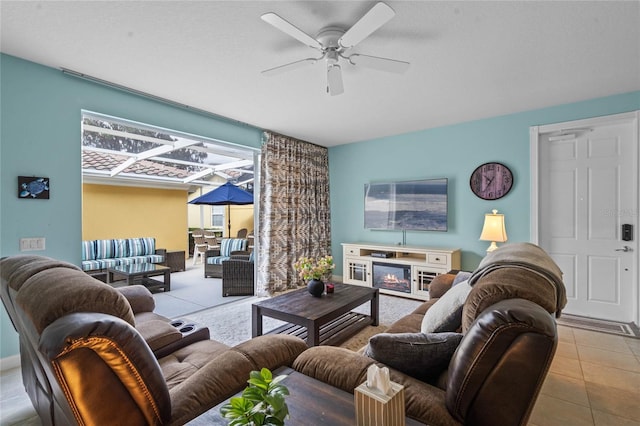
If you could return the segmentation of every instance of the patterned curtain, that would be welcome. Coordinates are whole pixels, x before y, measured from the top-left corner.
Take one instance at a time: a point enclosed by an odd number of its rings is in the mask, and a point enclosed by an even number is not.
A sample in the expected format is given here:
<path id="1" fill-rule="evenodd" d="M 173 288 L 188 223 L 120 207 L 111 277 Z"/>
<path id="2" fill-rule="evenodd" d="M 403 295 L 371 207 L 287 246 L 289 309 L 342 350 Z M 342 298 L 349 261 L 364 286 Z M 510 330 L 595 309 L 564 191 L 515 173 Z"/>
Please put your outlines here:
<path id="1" fill-rule="evenodd" d="M 258 296 L 297 287 L 304 284 L 293 269 L 293 265 L 300 256 L 319 257 L 331 254 L 328 153 L 326 148 L 277 134 L 265 132 L 261 158 L 260 202 L 259 219 L 260 256 L 258 256 L 258 282 L 256 288 Z"/>

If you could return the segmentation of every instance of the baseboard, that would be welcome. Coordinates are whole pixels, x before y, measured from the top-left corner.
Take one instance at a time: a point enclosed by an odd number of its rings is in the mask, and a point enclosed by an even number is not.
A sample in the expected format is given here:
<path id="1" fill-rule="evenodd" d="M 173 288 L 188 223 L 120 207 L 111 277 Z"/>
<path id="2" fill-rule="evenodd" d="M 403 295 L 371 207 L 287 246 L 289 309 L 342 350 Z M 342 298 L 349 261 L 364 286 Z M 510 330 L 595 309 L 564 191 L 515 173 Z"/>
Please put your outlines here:
<path id="1" fill-rule="evenodd" d="M 0 372 L 4 372 L 15 368 L 20 367 L 21 363 L 20 362 L 20 355 L 17 354 L 15 355 L 3 358 L 0 358 Z"/>

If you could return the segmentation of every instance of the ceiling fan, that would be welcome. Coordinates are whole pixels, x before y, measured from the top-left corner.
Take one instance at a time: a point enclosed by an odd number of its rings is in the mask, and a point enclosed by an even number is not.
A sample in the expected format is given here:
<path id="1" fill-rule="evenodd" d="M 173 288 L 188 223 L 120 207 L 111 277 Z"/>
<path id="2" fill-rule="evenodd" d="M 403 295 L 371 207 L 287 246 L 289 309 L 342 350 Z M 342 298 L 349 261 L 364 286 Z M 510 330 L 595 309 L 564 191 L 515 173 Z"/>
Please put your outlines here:
<path id="1" fill-rule="evenodd" d="M 270 76 L 315 64 L 319 61 L 325 60 L 327 68 L 327 92 L 331 95 L 338 95 L 344 92 L 340 61 L 357 66 L 362 66 L 387 72 L 402 73 L 406 71 L 410 64 L 403 61 L 354 53 L 348 55 L 348 51 L 386 23 L 396 15 L 393 9 L 383 2 L 378 2 L 348 30 L 337 27 L 328 27 L 321 29 L 315 39 L 278 15 L 272 12 L 262 15 L 261 19 L 288 35 L 296 39 L 306 45 L 319 51 L 321 56 L 314 58 L 307 58 L 262 71 L 263 75 Z"/>

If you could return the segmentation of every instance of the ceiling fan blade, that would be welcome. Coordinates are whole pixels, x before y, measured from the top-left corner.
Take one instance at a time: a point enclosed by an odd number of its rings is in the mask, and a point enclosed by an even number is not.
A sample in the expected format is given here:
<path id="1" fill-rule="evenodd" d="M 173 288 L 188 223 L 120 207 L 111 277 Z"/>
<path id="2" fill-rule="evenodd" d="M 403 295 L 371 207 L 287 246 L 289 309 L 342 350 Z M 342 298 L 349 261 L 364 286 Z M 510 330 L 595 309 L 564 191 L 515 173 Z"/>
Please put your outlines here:
<path id="1" fill-rule="evenodd" d="M 378 2 L 338 40 L 339 45 L 345 49 L 351 48 L 359 43 L 395 16 L 394 10 L 389 6 L 382 2 Z"/>
<path id="2" fill-rule="evenodd" d="M 398 73 L 404 73 L 409 68 L 410 64 L 409 62 L 402 61 L 391 59 L 359 54 L 354 54 L 348 57 L 349 61 L 353 64 L 362 66 L 387 72 Z"/>
<path id="3" fill-rule="evenodd" d="M 323 46 L 315 39 L 301 30 L 278 15 L 272 12 L 261 15 L 261 19 L 288 35 L 296 39 L 306 45 L 315 49 L 322 50 Z"/>
<path id="4" fill-rule="evenodd" d="M 329 65 L 327 73 L 327 89 L 328 93 L 332 96 L 343 94 L 344 90 L 341 69 L 339 65 Z"/>
<path id="5" fill-rule="evenodd" d="M 304 67 L 304 66 L 311 65 L 317 63 L 318 59 L 314 58 L 307 58 L 297 61 L 293 62 L 279 66 L 262 71 L 261 74 L 267 76 L 271 76 L 280 74 L 289 71 Z"/>

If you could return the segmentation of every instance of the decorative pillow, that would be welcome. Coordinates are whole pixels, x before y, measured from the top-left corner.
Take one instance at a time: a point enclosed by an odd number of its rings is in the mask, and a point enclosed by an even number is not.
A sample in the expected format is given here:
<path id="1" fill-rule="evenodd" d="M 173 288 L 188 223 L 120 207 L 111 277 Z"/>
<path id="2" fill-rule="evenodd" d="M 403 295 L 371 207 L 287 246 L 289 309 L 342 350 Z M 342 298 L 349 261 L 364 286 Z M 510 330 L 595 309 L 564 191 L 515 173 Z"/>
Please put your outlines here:
<path id="1" fill-rule="evenodd" d="M 447 368 L 452 356 L 464 335 L 457 333 L 436 333 L 432 334 L 416 333 L 381 333 L 371 337 L 365 349 L 364 354 L 386 365 L 411 376 L 424 381 L 437 378 L 439 374 Z"/>
<path id="2" fill-rule="evenodd" d="M 452 286 L 452 287 L 460 283 L 461 282 L 466 281 L 471 277 L 472 273 L 472 272 L 465 271 L 461 271 L 456 274 L 456 275 L 453 281 Z"/>
<path id="3" fill-rule="evenodd" d="M 448 291 L 431 306 L 424 315 L 421 327 L 421 333 L 455 332 L 462 325 L 462 311 L 463 305 L 471 289 L 467 281 L 462 281 L 454 286 Z"/>

